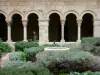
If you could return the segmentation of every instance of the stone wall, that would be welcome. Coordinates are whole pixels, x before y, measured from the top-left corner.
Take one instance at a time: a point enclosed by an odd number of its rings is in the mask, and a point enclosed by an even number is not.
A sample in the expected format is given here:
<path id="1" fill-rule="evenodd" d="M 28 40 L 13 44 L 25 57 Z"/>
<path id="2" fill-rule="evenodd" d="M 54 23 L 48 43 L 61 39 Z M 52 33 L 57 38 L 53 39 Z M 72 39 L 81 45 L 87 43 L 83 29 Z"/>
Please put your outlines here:
<path id="1" fill-rule="evenodd" d="M 43 18 L 47 16 L 45 15 L 52 10 L 56 10 L 60 12 L 60 13 L 64 15 L 65 13 L 71 10 L 71 11 L 75 11 L 79 14 L 80 14 L 86 10 L 91 10 L 96 13 L 97 13 L 97 10 L 99 13 L 99 10 L 96 9 L 99 9 L 100 3 L 100 1 L 98 0 L 0 0 L 0 10 L 5 12 L 5 13 L 9 15 L 9 13 L 10 15 L 12 11 L 19 11 L 24 14 L 25 14 L 29 11 L 32 10 L 36 10 L 40 12 L 42 14 Z M 63 18 L 64 18 L 64 16 L 60 16 Z"/>

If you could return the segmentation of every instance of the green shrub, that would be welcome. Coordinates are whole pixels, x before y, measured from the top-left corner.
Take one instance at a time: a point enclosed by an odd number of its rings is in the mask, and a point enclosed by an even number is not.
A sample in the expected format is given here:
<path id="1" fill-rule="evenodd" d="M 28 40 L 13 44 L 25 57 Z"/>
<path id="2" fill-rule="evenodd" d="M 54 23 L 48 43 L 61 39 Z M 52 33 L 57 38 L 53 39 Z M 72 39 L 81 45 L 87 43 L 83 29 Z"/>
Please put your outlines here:
<path id="1" fill-rule="evenodd" d="M 22 42 L 16 42 L 15 45 L 15 50 L 18 51 L 24 51 L 25 48 L 36 47 L 40 46 L 39 45 L 38 42 L 34 41 L 29 42 L 25 42 L 21 41 Z"/>
<path id="2" fill-rule="evenodd" d="M 25 56 L 24 52 L 12 52 L 9 56 L 9 60 L 12 61 L 17 61 L 18 60 L 22 61 L 26 61 L 26 54 Z"/>
<path id="3" fill-rule="evenodd" d="M 21 66 L 25 63 L 26 63 L 26 62 L 18 60 L 14 61 L 8 61 L 3 64 L 3 67 L 7 68 L 5 67 L 11 67 L 15 68 Z"/>
<path id="4" fill-rule="evenodd" d="M 0 51 L 4 53 L 9 52 L 13 51 L 12 50 L 12 48 L 6 43 L 2 43 L 4 42 L 0 41 Z"/>
<path id="5" fill-rule="evenodd" d="M 43 52 L 43 47 L 32 47 L 30 48 L 26 48 L 24 51 L 24 52 L 26 56 L 26 60 L 29 61 L 34 61 L 32 62 L 36 61 L 36 57 L 35 57 L 37 53 L 41 52 L 42 50 Z"/>
<path id="6" fill-rule="evenodd" d="M 91 55 L 89 52 L 79 51 L 81 50 L 74 50 L 76 51 L 72 50 L 68 50 L 70 51 L 45 51 L 41 52 L 36 55 L 37 61 L 38 62 L 41 64 L 45 66 L 49 66 L 48 65 L 53 62 L 59 61 L 59 59 L 66 57 L 67 57 L 73 60 L 74 61 L 84 60 Z"/>
<path id="7" fill-rule="evenodd" d="M 44 44 L 43 47 L 59 47 L 59 45 L 55 44 Z"/>
<path id="8" fill-rule="evenodd" d="M 100 55 L 100 38 L 96 37 L 89 37 L 87 38 L 82 38 L 82 47 L 81 45 L 82 50 L 90 52 L 94 54 L 95 55 Z"/>
<path id="9" fill-rule="evenodd" d="M 0 59 L 2 56 L 2 52 L 0 50 Z"/>
<path id="10" fill-rule="evenodd" d="M 41 52 L 36 55 L 37 61 L 38 64 L 43 66 L 45 67 L 49 67 L 47 68 L 51 71 L 50 72 L 56 75 L 60 74 L 61 73 L 69 73 L 73 71 L 74 73 L 74 71 L 78 72 L 82 72 L 90 70 L 93 71 L 100 71 L 100 64 L 98 59 L 98 62 L 96 62 L 97 60 L 97 58 L 92 58 L 95 56 L 91 55 L 91 53 L 79 50 L 78 49 L 74 51 L 74 48 L 72 51 L 72 49 L 68 51 L 47 51 Z"/>
<path id="11" fill-rule="evenodd" d="M 1 68 L 0 71 L 0 75 L 51 75 L 51 74 L 48 69 L 40 66 L 32 65 L 30 66 L 25 67 L 17 68 L 19 67 L 13 68 L 14 67 L 9 68 L 5 67 L 6 68 Z"/>
<path id="12" fill-rule="evenodd" d="M 100 72 L 93 72 L 89 71 L 87 72 L 80 73 L 78 72 L 71 72 L 70 74 L 66 73 L 60 74 L 58 75 L 100 75 Z"/>

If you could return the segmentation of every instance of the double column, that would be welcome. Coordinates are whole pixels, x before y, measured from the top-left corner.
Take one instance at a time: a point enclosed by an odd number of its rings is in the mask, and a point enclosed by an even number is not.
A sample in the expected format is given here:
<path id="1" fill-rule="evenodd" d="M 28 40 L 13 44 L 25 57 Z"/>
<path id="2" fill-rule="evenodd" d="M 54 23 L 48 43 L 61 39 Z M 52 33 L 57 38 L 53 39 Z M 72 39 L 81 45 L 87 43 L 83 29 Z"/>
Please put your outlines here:
<path id="1" fill-rule="evenodd" d="M 7 38 L 7 42 L 12 42 L 11 37 L 11 27 L 12 21 L 10 20 L 6 20 L 6 22 L 8 26 L 7 33 L 8 33 Z"/>
<path id="2" fill-rule="evenodd" d="M 80 19 L 78 20 L 77 20 L 78 32 L 78 37 L 77 42 L 81 42 L 81 28 L 82 20 Z"/>
<path id="3" fill-rule="evenodd" d="M 27 20 L 22 20 L 23 24 L 24 32 L 23 30 L 24 34 L 23 37 L 24 35 L 23 39 L 25 40 L 22 41 L 28 41 L 27 38 Z"/>
<path id="4" fill-rule="evenodd" d="M 61 42 L 65 42 L 64 37 L 64 30 L 65 20 L 61 20 Z"/>

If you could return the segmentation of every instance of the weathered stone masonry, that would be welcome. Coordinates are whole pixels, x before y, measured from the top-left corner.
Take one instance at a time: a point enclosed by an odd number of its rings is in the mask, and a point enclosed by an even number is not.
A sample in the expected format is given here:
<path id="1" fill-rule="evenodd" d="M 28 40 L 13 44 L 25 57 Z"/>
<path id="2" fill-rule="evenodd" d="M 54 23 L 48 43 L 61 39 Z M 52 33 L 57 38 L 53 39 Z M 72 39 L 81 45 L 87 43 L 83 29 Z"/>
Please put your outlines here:
<path id="1" fill-rule="evenodd" d="M 100 37 L 100 1 L 98 0 L 0 0 L 0 14 L 2 14 L 6 17 L 6 21 L 8 26 L 7 27 L 7 42 L 13 42 L 11 38 L 11 25 L 12 19 L 11 19 L 13 14 L 17 14 L 21 15 L 22 19 L 23 27 L 23 41 L 27 41 L 27 18 L 29 14 L 34 13 L 38 15 L 39 29 L 39 42 L 42 43 L 48 43 L 49 41 L 49 37 L 48 39 L 49 35 L 48 33 L 49 25 L 49 16 L 54 13 L 56 13 L 60 16 L 61 26 L 62 30 L 61 31 L 62 35 L 61 33 L 61 41 L 64 42 L 65 42 L 64 37 L 64 26 L 66 18 L 67 15 L 71 13 L 73 13 L 75 16 L 76 14 L 77 20 L 78 29 L 77 27 L 78 31 L 77 36 L 77 42 L 79 42 L 81 38 L 81 28 L 82 18 L 84 14 L 88 13 L 92 15 L 93 17 L 94 24 L 93 25 L 93 36 L 96 37 Z"/>

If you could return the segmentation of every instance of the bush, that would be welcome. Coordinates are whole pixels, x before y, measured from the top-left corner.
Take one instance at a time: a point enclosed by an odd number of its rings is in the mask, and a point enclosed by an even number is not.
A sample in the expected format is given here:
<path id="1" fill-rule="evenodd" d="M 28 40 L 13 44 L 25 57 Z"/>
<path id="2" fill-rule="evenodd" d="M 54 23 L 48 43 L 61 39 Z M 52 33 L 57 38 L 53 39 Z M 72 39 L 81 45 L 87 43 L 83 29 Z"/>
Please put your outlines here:
<path id="1" fill-rule="evenodd" d="M 8 67 L 15 68 L 21 66 L 25 63 L 27 62 L 16 60 L 18 61 L 8 61 L 3 64 L 3 67 L 6 67 L 4 68 Z"/>
<path id="2" fill-rule="evenodd" d="M 13 51 L 12 50 L 12 48 L 6 43 L 2 43 L 4 42 L 0 41 L 0 51 L 4 53 L 9 52 Z"/>
<path id="3" fill-rule="evenodd" d="M 59 45 L 55 44 L 44 44 L 43 47 L 59 47 Z"/>
<path id="4" fill-rule="evenodd" d="M 37 61 L 38 63 L 42 64 L 42 65 L 47 67 L 50 63 L 55 62 L 56 62 L 60 59 L 66 57 L 68 57 L 74 60 L 80 61 L 78 60 L 82 59 L 80 60 L 85 60 L 87 57 L 91 55 L 89 52 L 87 52 L 81 51 L 77 49 L 78 50 L 73 51 L 75 50 L 63 51 L 45 51 L 41 52 L 36 55 Z"/>
<path id="5" fill-rule="evenodd" d="M 0 50 L 0 60 L 2 56 L 2 52 Z"/>
<path id="6" fill-rule="evenodd" d="M 37 53 L 41 52 L 42 50 L 43 52 L 43 47 L 32 47 L 30 48 L 26 48 L 24 51 L 24 52 L 26 56 L 26 60 L 29 61 L 34 61 L 32 62 L 36 61 L 36 57 L 35 57 Z"/>
<path id="7" fill-rule="evenodd" d="M 12 61 L 18 61 L 18 60 L 22 61 L 26 61 L 26 55 L 22 52 L 14 52 L 9 55 L 9 60 Z"/>
<path id="8" fill-rule="evenodd" d="M 9 67 L 11 68 L 4 67 L 6 68 L 1 68 L 0 71 L 0 75 L 51 75 L 48 69 L 40 66 L 34 65 L 30 65 L 32 66 L 22 67 L 17 68 L 19 67 L 13 68 Z"/>
<path id="9" fill-rule="evenodd" d="M 93 56 L 91 53 L 79 50 L 78 49 L 74 51 L 74 48 L 72 51 L 72 49 L 68 51 L 46 51 L 39 53 L 36 55 L 37 61 L 38 64 L 44 66 L 44 67 L 48 67 L 48 68 L 52 74 L 53 73 L 55 75 L 57 75 L 61 73 L 65 73 L 76 72 L 81 72 L 90 71 L 88 70 L 93 71 L 100 71 L 100 58 L 96 56 Z"/>
<path id="10" fill-rule="evenodd" d="M 58 50 L 60 51 L 45 51 L 41 52 L 36 55 L 37 61 L 37 63 L 46 67 L 52 62 L 56 62 L 56 59 L 58 59 L 62 57 L 64 57 L 64 55 L 68 52 L 66 51 L 62 51 Z"/>
<path id="11" fill-rule="evenodd" d="M 71 72 L 70 74 L 66 73 L 60 74 L 58 75 L 100 75 L 100 72 L 93 72 L 89 71 L 87 72 L 80 73 L 78 72 Z"/>
<path id="12" fill-rule="evenodd" d="M 54 59 L 57 61 L 55 62 L 51 62 L 51 64 L 49 64 L 48 68 L 50 68 L 48 69 L 56 75 L 61 74 L 59 73 L 64 73 L 68 72 L 68 73 L 76 71 L 74 72 L 82 72 L 90 70 L 91 69 L 87 68 L 86 62 L 88 62 L 88 60 L 91 56 L 91 54 L 87 52 L 79 51 L 80 52 L 74 51 L 76 52 L 72 51 L 70 51 L 67 53 L 62 57 L 58 59 Z"/>
<path id="13" fill-rule="evenodd" d="M 38 42 L 33 41 L 29 42 L 25 42 L 21 41 L 23 42 L 16 42 L 15 45 L 15 50 L 18 51 L 24 51 L 25 48 L 36 47 L 40 46 L 39 45 Z"/>
<path id="14" fill-rule="evenodd" d="M 90 52 L 94 54 L 95 55 L 100 55 L 100 38 L 96 37 L 89 37 L 87 38 L 82 38 L 82 47 L 81 45 L 82 50 Z"/>

